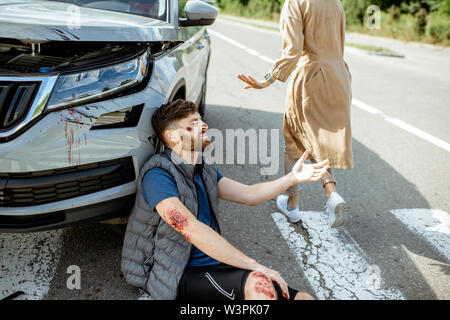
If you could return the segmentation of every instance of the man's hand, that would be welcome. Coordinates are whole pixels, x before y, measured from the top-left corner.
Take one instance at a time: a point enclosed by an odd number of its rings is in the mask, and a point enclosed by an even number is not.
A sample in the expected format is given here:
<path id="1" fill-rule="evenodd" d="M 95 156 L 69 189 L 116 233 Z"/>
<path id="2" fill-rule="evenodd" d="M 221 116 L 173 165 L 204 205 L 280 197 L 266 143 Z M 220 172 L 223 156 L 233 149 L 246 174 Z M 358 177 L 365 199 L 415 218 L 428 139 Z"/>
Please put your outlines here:
<path id="1" fill-rule="evenodd" d="M 252 88 L 257 89 L 262 89 L 267 87 L 271 85 L 271 84 L 268 80 L 258 81 L 253 78 L 250 76 L 248 76 L 248 77 L 242 74 L 240 74 L 236 77 L 241 80 L 247 83 L 248 85 L 243 88 L 246 89 Z"/>
<path id="2" fill-rule="evenodd" d="M 304 163 L 307 158 L 309 154 L 309 151 L 306 151 L 294 166 L 291 173 L 293 178 L 294 184 L 297 184 L 307 182 L 317 181 L 321 179 L 326 173 L 329 167 L 329 161 L 325 160 L 321 162 L 312 164 L 306 164 Z"/>

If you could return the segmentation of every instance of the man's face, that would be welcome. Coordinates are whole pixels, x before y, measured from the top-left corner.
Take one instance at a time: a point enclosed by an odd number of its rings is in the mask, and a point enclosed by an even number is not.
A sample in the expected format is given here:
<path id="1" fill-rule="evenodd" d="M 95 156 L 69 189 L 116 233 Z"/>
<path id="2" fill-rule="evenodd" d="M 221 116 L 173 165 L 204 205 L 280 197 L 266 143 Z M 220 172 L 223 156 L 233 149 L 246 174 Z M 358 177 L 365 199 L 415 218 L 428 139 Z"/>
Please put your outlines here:
<path id="1" fill-rule="evenodd" d="M 181 141 L 183 150 L 198 151 L 203 151 L 209 146 L 211 142 L 209 138 L 206 133 L 208 128 L 207 124 L 203 122 L 200 113 L 196 112 L 178 121 L 178 129 L 176 129 L 176 133 L 181 137 Z"/>

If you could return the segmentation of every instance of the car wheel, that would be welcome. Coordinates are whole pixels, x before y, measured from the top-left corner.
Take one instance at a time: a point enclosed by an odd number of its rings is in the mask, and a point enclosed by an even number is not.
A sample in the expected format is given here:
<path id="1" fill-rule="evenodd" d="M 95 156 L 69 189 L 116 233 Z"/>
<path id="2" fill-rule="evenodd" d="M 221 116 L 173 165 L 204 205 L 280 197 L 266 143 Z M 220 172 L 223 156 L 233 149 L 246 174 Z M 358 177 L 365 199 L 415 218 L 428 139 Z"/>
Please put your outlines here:
<path id="1" fill-rule="evenodd" d="M 198 111 L 201 116 L 203 117 L 205 113 L 206 105 L 206 89 L 207 81 L 205 77 L 205 81 L 202 88 L 202 97 L 200 103 L 198 107 Z"/>
<path id="2" fill-rule="evenodd" d="M 120 237 L 122 237 L 122 239 L 125 235 L 127 224 L 109 224 L 110 229 Z"/>

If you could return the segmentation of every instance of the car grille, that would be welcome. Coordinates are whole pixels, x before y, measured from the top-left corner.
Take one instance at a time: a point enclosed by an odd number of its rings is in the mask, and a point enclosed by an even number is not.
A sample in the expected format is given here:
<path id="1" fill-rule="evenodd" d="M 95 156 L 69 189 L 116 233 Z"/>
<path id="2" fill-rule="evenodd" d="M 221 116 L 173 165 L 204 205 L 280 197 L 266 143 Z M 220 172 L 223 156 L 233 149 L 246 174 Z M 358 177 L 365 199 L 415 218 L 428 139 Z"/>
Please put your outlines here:
<path id="1" fill-rule="evenodd" d="M 26 82 L 0 81 L 0 130 L 4 129 L 8 129 L 14 126 L 25 118 L 32 104 L 41 82 Z"/>
<path id="2" fill-rule="evenodd" d="M 124 184 L 135 180 L 135 172 L 131 156 L 130 157 L 120 159 L 57 169 L 24 173 L 0 173 L 0 206 L 5 207 L 17 207 L 37 205 L 68 199 L 100 191 Z"/>
<path id="3" fill-rule="evenodd" d="M 23 228 L 29 228 L 58 223 L 64 222 L 66 218 L 65 212 L 54 212 L 56 213 L 41 214 L 37 215 L 15 216 L 0 216 L 0 228 L 14 229 Z"/>

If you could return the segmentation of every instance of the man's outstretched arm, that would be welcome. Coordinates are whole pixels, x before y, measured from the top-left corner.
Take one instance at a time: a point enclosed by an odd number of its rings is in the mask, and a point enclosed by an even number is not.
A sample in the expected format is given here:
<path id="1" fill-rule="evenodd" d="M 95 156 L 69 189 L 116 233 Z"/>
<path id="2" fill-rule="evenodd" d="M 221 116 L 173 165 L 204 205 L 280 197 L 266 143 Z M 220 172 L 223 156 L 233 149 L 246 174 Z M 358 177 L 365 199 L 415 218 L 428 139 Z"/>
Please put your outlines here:
<path id="1" fill-rule="evenodd" d="M 268 268 L 260 264 L 253 259 L 249 257 L 229 243 L 227 240 L 211 228 L 196 219 L 194 215 L 188 210 L 178 198 L 174 197 L 170 197 L 158 203 L 155 208 L 160 216 L 169 224 L 184 236 L 191 243 L 200 250 L 209 256 L 221 262 L 238 268 L 256 271 L 260 271 L 264 273 L 279 284 L 284 296 L 288 298 L 289 296 L 287 284 L 277 271 Z"/>
<path id="2" fill-rule="evenodd" d="M 309 154 L 307 150 L 297 162 L 290 173 L 278 179 L 268 182 L 251 185 L 246 185 L 225 177 L 219 181 L 218 186 L 219 198 L 225 200 L 231 201 L 244 204 L 251 206 L 254 206 L 274 198 L 285 191 L 293 185 L 301 183 L 317 181 L 323 177 L 328 169 L 328 160 L 313 164 L 303 164 Z"/>

